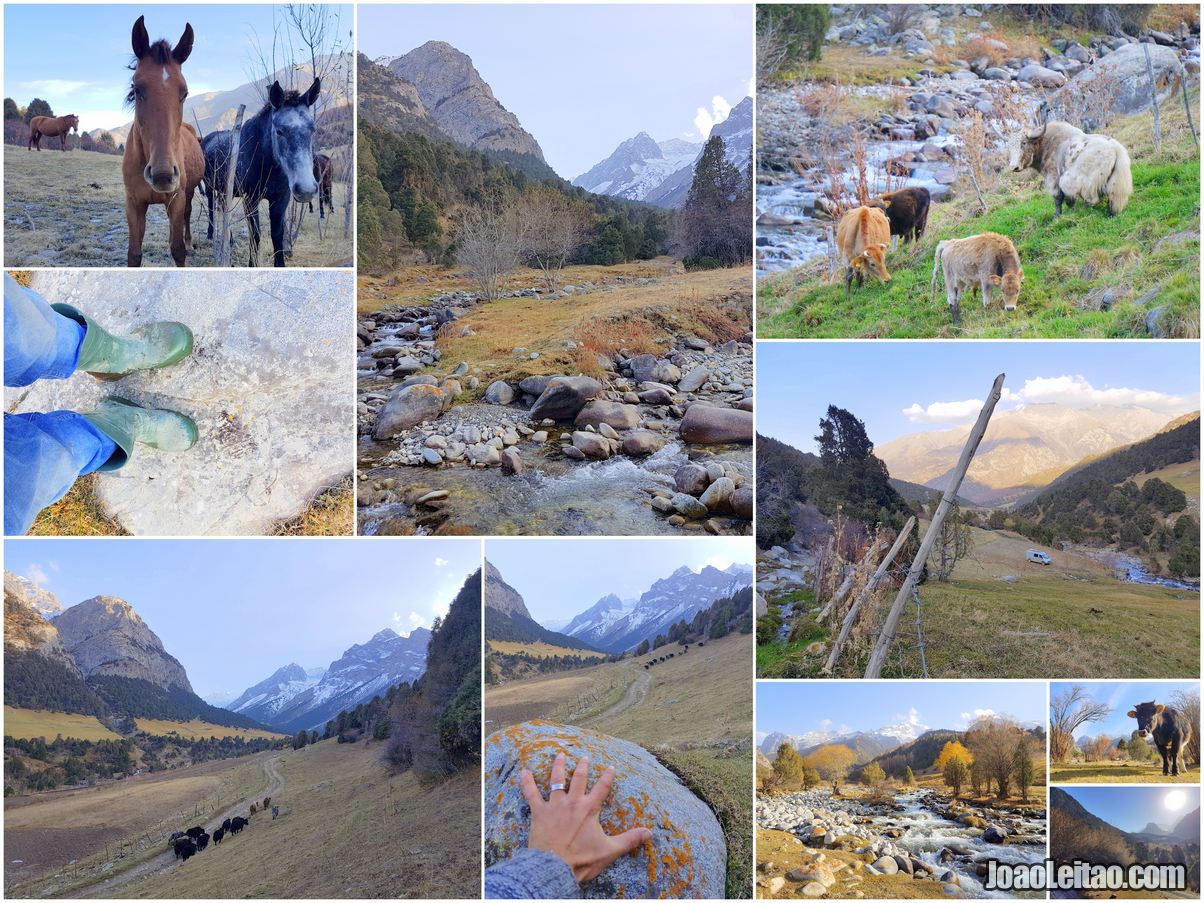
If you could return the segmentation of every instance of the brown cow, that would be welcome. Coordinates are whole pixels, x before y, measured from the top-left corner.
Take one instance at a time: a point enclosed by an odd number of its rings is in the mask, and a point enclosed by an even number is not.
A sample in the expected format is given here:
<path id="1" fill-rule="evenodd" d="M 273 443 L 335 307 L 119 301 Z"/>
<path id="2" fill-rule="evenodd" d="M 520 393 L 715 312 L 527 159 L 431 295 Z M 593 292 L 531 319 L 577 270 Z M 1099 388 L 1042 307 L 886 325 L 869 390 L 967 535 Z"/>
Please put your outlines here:
<path id="1" fill-rule="evenodd" d="M 1164 776 L 1176 776 L 1180 775 L 1181 750 L 1185 749 L 1191 740 L 1192 728 L 1190 721 L 1176 710 L 1151 700 L 1137 705 L 1127 713 L 1128 717 L 1135 718 L 1138 724 L 1138 733 L 1143 739 L 1149 732 L 1161 756 Z M 1183 762 L 1183 772 L 1187 771 L 1186 762 Z"/>
<path id="2" fill-rule="evenodd" d="M 256 803 L 251 803 L 249 809 L 249 814 L 254 814 L 258 811 Z"/>
<path id="3" fill-rule="evenodd" d="M 890 234 L 890 224 L 882 209 L 863 206 L 848 211 L 841 217 L 836 230 L 837 247 L 846 266 L 845 280 L 846 294 L 850 293 L 852 280 L 856 275 L 858 287 L 862 286 L 866 270 L 883 284 L 892 280 L 885 263 L 885 252 L 889 246 Z"/>
<path id="4" fill-rule="evenodd" d="M 261 809 L 266 810 L 270 807 L 271 797 L 265 797 Z"/>
<path id="5" fill-rule="evenodd" d="M 932 297 L 935 301 L 939 273 L 943 271 L 948 302 L 955 326 L 960 322 L 960 300 L 965 293 L 981 288 L 984 309 L 990 302 L 992 287 L 1001 287 L 1004 310 L 1012 311 L 1016 308 L 1022 280 L 1024 275 L 1017 252 L 1009 237 L 989 232 L 965 238 L 944 240 L 938 243 L 935 253 L 931 287 Z"/>
<path id="6" fill-rule="evenodd" d="M 30 131 L 27 149 L 35 149 L 40 151 L 40 141 L 42 137 L 60 137 L 60 151 L 66 151 L 68 133 L 73 130 L 79 134 L 79 118 L 75 113 L 57 117 L 36 116 L 31 119 L 29 125 Z"/>

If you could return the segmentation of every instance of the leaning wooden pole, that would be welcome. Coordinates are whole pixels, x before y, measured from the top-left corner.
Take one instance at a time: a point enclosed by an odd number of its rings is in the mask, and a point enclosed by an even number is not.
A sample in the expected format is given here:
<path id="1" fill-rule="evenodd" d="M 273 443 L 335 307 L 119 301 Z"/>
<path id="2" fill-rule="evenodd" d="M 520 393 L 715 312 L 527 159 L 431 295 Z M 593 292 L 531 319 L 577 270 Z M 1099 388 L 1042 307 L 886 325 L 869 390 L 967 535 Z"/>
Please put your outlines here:
<path id="1" fill-rule="evenodd" d="M 994 409 L 1001 396 L 1005 374 L 1000 373 L 995 379 L 990 393 L 971 432 L 927 531 L 924 536 L 906 577 L 890 609 L 864 674 L 866 679 L 879 677 L 906 601 L 911 595 L 917 583 L 946 516 L 956 497 L 969 466 L 984 435 Z"/>
<path id="2" fill-rule="evenodd" d="M 242 125 L 245 112 L 245 104 L 239 104 L 231 137 L 229 156 L 227 160 L 226 175 L 217 242 L 215 249 L 215 266 L 230 267 L 232 258 L 231 247 L 232 211 L 236 169 L 239 157 Z"/>
<path id="3" fill-rule="evenodd" d="M 851 630 L 861 606 L 871 595 L 877 585 L 885 575 L 891 564 L 901 549 L 916 523 L 915 516 L 909 518 L 904 527 L 874 573 L 859 593 L 845 617 L 839 634 L 833 646 L 823 671 L 830 674 L 837 663 L 842 648 Z"/>

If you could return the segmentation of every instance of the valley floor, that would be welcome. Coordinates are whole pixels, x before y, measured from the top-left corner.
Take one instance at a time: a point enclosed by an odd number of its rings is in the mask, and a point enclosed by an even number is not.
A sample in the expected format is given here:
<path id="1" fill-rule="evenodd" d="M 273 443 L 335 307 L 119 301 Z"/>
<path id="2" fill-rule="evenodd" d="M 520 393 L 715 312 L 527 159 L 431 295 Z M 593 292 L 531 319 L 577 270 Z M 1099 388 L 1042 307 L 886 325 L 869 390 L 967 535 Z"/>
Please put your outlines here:
<path id="1" fill-rule="evenodd" d="M 1199 784 L 1200 775 L 1198 766 L 1189 767 L 1178 776 L 1163 776 L 1160 759 L 1156 755 L 1150 761 L 1142 763 L 1129 761 L 1119 762 L 1050 763 L 1049 778 L 1052 783 L 1099 783 Z"/>
<path id="2" fill-rule="evenodd" d="M 93 846 L 75 854 L 103 856 L 103 839 L 114 839 L 113 811 L 125 811 L 129 829 L 149 834 L 154 843 L 132 866 L 110 860 L 79 880 L 65 870 L 45 881 L 6 888 L 8 896 L 110 896 L 124 898 L 239 898 L 472 897 L 479 894 L 479 779 L 470 769 L 442 783 L 427 784 L 412 773 L 391 776 L 380 762 L 381 746 L 324 741 L 312 746 L 164 774 L 135 797 L 128 781 L 100 792 L 80 791 L 84 799 L 67 800 L 51 811 L 40 802 L 22 807 L 24 825 L 16 824 L 6 804 L 6 850 L 14 837 L 35 841 L 34 830 L 50 835 L 50 825 L 72 820 Z M 252 826 L 180 864 L 162 850 L 166 833 L 203 821 L 184 810 L 168 825 L 161 812 L 197 796 L 197 781 L 211 768 L 219 778 L 200 786 L 242 798 L 238 810 L 269 792 L 280 807 L 279 819 L 255 815 Z"/>

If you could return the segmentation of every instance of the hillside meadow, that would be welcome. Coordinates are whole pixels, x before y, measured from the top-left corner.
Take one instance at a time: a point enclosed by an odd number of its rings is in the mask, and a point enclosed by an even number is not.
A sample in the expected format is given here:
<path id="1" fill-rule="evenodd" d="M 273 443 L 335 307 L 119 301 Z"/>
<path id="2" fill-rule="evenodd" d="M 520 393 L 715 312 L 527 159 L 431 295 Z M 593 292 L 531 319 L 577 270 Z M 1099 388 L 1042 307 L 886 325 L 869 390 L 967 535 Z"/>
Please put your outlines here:
<path id="1" fill-rule="evenodd" d="M 1110 761 L 1050 763 L 1050 779 L 1052 783 L 1129 784 L 1198 784 L 1200 779 L 1199 767 L 1185 767 L 1179 776 L 1163 776 L 1160 757 L 1155 752 L 1147 762 L 1123 761 Z"/>
<path id="2" fill-rule="evenodd" d="M 959 179 L 953 200 L 933 203 L 923 240 L 887 253 L 892 282 L 882 285 L 871 279 L 846 296 L 842 267 L 835 282 L 827 283 L 827 262 L 821 261 L 758 280 L 758 335 L 763 338 L 855 338 L 1127 338 L 1142 337 L 1199 338 L 1199 213 L 1200 155 L 1189 134 L 1182 102 L 1177 96 L 1161 110 L 1161 150 L 1153 148 L 1151 112 L 1116 120 L 1106 132 L 1126 145 L 1133 161 L 1134 194 L 1122 214 L 1110 219 L 1103 207 L 1087 208 L 1079 204 L 1055 218 L 1053 202 L 1034 173 L 1000 174 L 997 184 L 984 191 L 985 211 L 981 211 L 965 179 Z M 962 301 L 961 326 L 953 326 L 941 281 L 934 300 L 931 291 L 934 251 L 939 240 L 995 231 L 1013 239 L 1026 274 L 1017 310 L 1009 313 L 997 302 L 985 310 L 977 296 Z M 1199 90 L 1188 98 L 1199 109 Z"/>
<path id="3" fill-rule="evenodd" d="M 20 739 L 42 738 L 51 741 L 57 736 L 89 741 L 119 739 L 120 735 L 103 725 L 95 716 L 21 708 L 4 705 L 4 735 Z"/>

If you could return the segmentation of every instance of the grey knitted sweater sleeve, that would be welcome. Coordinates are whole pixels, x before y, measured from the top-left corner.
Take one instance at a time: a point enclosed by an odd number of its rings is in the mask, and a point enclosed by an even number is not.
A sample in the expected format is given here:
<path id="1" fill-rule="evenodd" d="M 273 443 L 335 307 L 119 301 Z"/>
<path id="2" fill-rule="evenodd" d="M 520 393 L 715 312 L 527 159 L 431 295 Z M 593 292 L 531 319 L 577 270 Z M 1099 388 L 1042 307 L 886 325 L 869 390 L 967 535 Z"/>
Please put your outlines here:
<path id="1" fill-rule="evenodd" d="M 553 853 L 543 850 L 523 849 L 509 859 L 500 861 L 485 870 L 485 898 L 490 899 L 574 899 L 580 897 L 580 890 L 567 863 Z"/>

